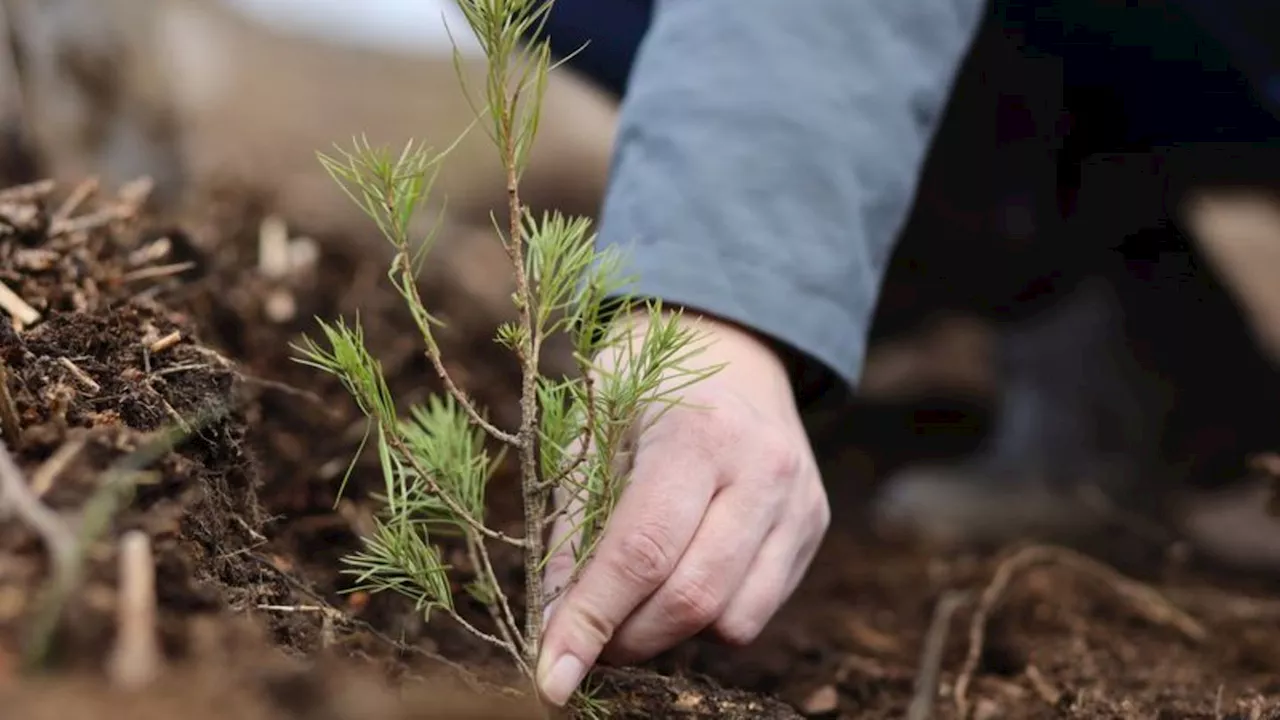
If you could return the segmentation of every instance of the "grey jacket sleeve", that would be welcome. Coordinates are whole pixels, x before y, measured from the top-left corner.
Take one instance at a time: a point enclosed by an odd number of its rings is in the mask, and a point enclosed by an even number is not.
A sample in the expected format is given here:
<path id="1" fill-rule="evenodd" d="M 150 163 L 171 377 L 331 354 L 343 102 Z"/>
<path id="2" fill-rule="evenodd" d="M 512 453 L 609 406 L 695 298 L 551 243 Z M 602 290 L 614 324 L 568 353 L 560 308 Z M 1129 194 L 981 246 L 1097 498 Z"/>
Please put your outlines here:
<path id="1" fill-rule="evenodd" d="M 618 244 L 628 257 L 636 292 L 739 322 L 807 355 L 852 384 L 860 373 L 868 328 L 885 265 L 914 194 L 922 159 L 985 3 L 974 0 L 659 0 L 652 27 L 639 53 L 623 108 L 610 185 L 600 222 L 599 244 Z"/>

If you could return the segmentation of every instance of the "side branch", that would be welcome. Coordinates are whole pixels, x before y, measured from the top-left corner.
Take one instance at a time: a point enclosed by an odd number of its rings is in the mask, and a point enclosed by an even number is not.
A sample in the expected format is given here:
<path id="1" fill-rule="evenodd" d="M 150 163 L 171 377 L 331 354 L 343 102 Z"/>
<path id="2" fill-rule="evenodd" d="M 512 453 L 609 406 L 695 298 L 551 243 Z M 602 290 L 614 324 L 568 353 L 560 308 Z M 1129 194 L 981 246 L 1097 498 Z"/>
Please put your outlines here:
<path id="1" fill-rule="evenodd" d="M 502 430 L 482 416 L 468 395 L 458 386 L 445 366 L 437 343 L 430 327 L 430 319 L 420 318 L 418 323 L 428 346 L 425 354 L 446 389 L 457 401 L 472 422 L 498 441 L 517 448 L 521 447 L 521 438 L 515 434 Z M 396 260 L 402 279 L 402 290 L 407 293 L 409 301 L 425 315 L 424 305 L 407 251 L 402 246 Z"/>
<path id="2" fill-rule="evenodd" d="M 470 420 L 496 440 L 518 448 L 522 445 L 519 436 L 503 430 L 484 418 L 478 411 L 468 395 L 457 385 L 445 367 L 438 352 L 428 350 L 426 354 L 449 393 L 454 397 L 467 414 Z"/>

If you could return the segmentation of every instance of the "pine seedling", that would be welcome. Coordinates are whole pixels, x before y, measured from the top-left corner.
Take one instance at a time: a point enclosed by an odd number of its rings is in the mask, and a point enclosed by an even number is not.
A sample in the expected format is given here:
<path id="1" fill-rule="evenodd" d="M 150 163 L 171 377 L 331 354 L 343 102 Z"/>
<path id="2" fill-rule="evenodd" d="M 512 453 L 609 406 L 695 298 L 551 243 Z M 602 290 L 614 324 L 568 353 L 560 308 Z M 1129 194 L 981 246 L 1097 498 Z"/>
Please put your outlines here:
<path id="1" fill-rule="evenodd" d="M 549 213 L 536 218 L 521 202 L 520 183 L 537 130 L 540 107 L 552 63 L 547 43 L 522 40 L 540 27 L 551 3 L 537 0 L 457 0 L 489 63 L 483 88 L 475 94 L 463 84 L 482 127 L 498 152 L 505 172 L 508 206 L 494 221 L 495 239 L 506 250 L 516 281 L 512 298 L 516 319 L 499 327 L 495 340 L 515 355 L 521 368 L 520 421 L 517 429 L 498 428 L 452 378 L 435 334 L 441 323 L 426 306 L 417 281 L 435 235 L 414 237 L 414 217 L 427 198 L 448 151 L 436 152 L 412 142 L 397 153 L 360 139 L 320 161 L 349 197 L 370 216 L 395 251 L 388 276 L 417 324 L 427 357 L 445 390 L 421 407 L 398 408 L 378 361 L 366 347 L 360 323 L 319 321 L 323 338 L 302 340 L 299 360 L 338 377 L 370 421 L 366 440 L 376 448 L 385 482 L 379 497 L 385 506 L 361 551 L 345 559 L 356 589 L 397 592 L 411 599 L 422 613 L 443 612 L 476 636 L 504 651 L 532 682 L 543 629 L 543 568 L 552 552 L 545 535 L 558 517 L 574 519 L 573 554 L 579 570 L 590 557 L 628 478 L 624 449 L 641 418 L 654 419 L 688 387 L 713 371 L 688 366 L 702 346 L 702 334 L 659 304 L 627 296 L 621 254 L 615 249 L 597 250 L 589 219 Z M 522 536 L 509 536 L 487 524 L 486 489 L 506 451 L 516 456 L 524 514 Z M 503 543 L 523 552 L 526 592 L 522 624 L 497 579 L 489 549 Z M 580 372 L 566 378 L 540 374 L 539 363 L 547 338 L 567 334 Z M 468 621 L 458 610 L 452 588 L 460 584 L 487 609 L 492 630 Z M 436 540 L 449 536 L 465 548 L 470 567 L 466 577 L 445 563 Z M 647 315 L 643 333 L 620 320 Z M 612 358 L 608 371 L 592 364 L 603 355 Z"/>

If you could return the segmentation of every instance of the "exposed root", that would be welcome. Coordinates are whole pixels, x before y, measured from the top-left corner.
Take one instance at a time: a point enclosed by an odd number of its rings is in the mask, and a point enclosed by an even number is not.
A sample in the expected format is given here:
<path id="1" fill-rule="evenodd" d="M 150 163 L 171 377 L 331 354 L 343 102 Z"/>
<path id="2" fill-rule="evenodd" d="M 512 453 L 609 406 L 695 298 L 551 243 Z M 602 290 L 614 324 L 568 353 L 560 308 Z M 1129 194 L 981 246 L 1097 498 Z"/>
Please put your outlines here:
<path id="1" fill-rule="evenodd" d="M 923 647 L 912 700 L 906 715 L 907 720 L 931 720 L 934 716 L 935 707 L 940 681 L 943 658 L 953 616 L 959 608 L 970 601 L 969 593 L 952 591 L 944 594 L 937 602 Z"/>
<path id="2" fill-rule="evenodd" d="M 1208 632 L 1200 622 L 1176 606 L 1152 587 L 1123 575 L 1111 567 L 1084 555 L 1061 547 L 1034 544 L 1014 552 L 999 564 L 990 582 L 983 591 L 971 620 L 968 635 L 969 644 L 967 654 L 955 685 L 954 698 L 958 717 L 967 720 L 970 709 L 968 690 L 984 649 L 987 622 L 1017 573 L 1038 564 L 1056 563 L 1093 578 L 1110 589 L 1129 604 L 1134 611 L 1152 624 L 1173 628 L 1193 643 L 1200 643 L 1208 639 Z"/>

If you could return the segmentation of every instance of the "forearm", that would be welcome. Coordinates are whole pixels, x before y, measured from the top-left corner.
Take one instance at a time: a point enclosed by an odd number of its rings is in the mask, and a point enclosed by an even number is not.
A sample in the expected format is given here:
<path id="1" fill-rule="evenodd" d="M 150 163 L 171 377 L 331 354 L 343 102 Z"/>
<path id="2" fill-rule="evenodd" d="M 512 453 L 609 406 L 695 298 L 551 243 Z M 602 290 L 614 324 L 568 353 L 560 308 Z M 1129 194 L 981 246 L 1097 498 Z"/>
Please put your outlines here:
<path id="1" fill-rule="evenodd" d="M 623 110 L 612 178 L 602 217 L 600 243 L 622 245 L 639 280 L 635 290 L 742 324 L 798 350 L 852 383 L 860 372 L 866 334 L 884 268 L 912 196 L 923 155 L 983 5 L 977 0 L 883 3 L 870 0 L 812 0 L 801 7 L 772 0 L 662 0 L 637 62 Z"/>

